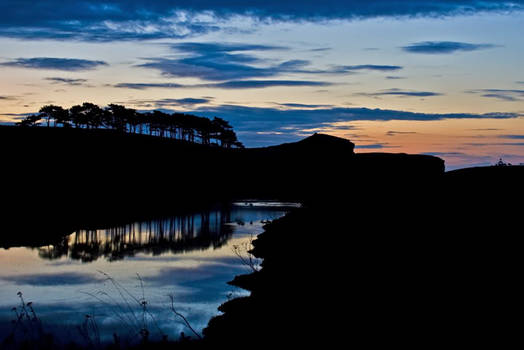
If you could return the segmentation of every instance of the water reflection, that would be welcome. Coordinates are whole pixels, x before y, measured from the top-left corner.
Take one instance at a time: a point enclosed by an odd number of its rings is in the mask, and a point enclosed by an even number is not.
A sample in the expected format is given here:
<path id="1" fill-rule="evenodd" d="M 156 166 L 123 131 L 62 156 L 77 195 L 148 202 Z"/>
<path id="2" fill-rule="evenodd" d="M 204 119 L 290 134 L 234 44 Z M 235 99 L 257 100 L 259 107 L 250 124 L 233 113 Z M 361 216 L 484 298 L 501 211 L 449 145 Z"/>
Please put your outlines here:
<path id="1" fill-rule="evenodd" d="M 60 259 L 64 257 L 85 262 L 91 262 L 103 258 L 112 261 L 120 260 L 141 253 L 156 256 L 168 252 L 175 254 L 221 247 L 230 239 L 233 232 L 232 226 L 227 224 L 231 221 L 231 211 L 226 209 L 221 211 L 208 211 L 190 215 L 177 216 L 160 220 L 133 223 L 127 225 L 98 230 L 80 230 L 64 238 L 57 244 L 38 248 L 38 255 L 42 258 L 52 260 Z"/>
<path id="2" fill-rule="evenodd" d="M 158 220 L 132 223 L 117 227 L 110 227 L 98 230 L 80 230 L 65 237 L 57 244 L 36 248 L 22 247 L 0 248 L 0 342 L 11 332 L 13 315 L 12 307 L 18 304 L 17 292 L 22 291 L 27 301 L 31 301 L 47 332 L 66 342 L 79 340 L 78 326 L 84 322 L 83 314 L 95 314 L 100 326 L 100 337 L 111 341 L 113 332 L 123 336 L 129 332 L 115 315 L 112 308 L 91 297 L 102 292 L 117 300 L 119 295 L 98 271 L 106 273 L 115 279 L 131 293 L 136 296 L 145 294 L 149 307 L 163 333 L 175 338 L 183 331 L 187 333 L 187 329 L 175 319 L 169 309 L 170 295 L 175 295 L 177 310 L 184 314 L 199 332 L 205 327 L 210 318 L 218 313 L 217 307 L 231 296 L 246 295 L 247 291 L 237 289 L 227 284 L 236 275 L 249 272 L 234 252 L 234 246 L 246 246 L 250 244 L 252 237 L 262 232 L 264 222 L 283 216 L 293 204 L 266 202 L 245 202 L 209 211 L 202 211 Z M 142 278 L 143 288 L 137 281 L 137 274 Z"/>

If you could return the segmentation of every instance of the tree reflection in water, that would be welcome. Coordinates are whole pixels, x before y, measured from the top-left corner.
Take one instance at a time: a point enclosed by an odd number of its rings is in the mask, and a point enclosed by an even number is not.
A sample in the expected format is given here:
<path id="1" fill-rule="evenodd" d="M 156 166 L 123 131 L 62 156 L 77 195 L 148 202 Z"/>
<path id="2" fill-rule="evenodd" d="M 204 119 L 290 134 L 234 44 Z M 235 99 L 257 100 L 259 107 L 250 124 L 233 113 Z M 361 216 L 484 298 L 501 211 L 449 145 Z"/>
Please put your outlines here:
<path id="1" fill-rule="evenodd" d="M 127 225 L 96 230 L 79 230 L 63 238 L 58 244 L 38 248 L 40 258 L 52 260 L 66 257 L 84 262 L 91 262 L 103 257 L 111 262 L 133 256 L 138 253 L 157 255 L 168 252 L 178 253 L 222 247 L 231 237 L 234 229 L 228 224 L 230 220 L 230 210 L 213 210 L 190 215 L 183 215 L 163 219 L 132 223 Z"/>

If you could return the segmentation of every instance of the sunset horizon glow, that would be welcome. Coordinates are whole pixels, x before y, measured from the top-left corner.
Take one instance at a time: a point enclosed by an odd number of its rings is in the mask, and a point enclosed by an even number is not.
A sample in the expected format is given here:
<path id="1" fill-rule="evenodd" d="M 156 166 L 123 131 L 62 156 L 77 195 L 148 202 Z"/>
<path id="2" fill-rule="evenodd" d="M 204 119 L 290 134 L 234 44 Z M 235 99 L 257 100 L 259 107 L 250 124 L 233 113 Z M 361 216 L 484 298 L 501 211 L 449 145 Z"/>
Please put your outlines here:
<path id="1" fill-rule="evenodd" d="M 513 164 L 524 164 L 524 43 L 521 36 L 524 28 L 524 1 L 351 1 L 299 2 L 251 1 L 242 6 L 228 1 L 178 1 L 176 7 L 169 1 L 113 1 L 83 0 L 66 4 L 53 0 L 36 3 L 7 0 L 0 3 L 0 124 L 11 124 L 49 104 L 67 107 L 89 101 L 104 106 L 115 102 L 141 111 L 154 110 L 191 113 L 199 116 L 224 118 L 232 124 L 240 140 L 248 147 L 261 147 L 299 140 L 317 131 L 349 139 L 356 144 L 356 152 L 385 152 L 435 155 L 444 159 L 448 170 L 464 167 L 492 165 L 501 158 Z"/>

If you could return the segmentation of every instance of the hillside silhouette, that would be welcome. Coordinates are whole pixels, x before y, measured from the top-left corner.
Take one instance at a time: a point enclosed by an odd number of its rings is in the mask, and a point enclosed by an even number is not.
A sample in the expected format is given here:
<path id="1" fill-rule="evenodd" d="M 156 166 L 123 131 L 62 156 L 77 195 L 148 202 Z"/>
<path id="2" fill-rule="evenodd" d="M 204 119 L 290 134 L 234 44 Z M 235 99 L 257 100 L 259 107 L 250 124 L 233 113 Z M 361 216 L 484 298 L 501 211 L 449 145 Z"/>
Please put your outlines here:
<path id="1" fill-rule="evenodd" d="M 40 126 L 84 129 L 92 130 L 96 129 L 103 130 L 111 130 L 123 134 L 132 134 L 156 136 L 161 138 L 181 140 L 206 145 L 212 145 L 227 148 L 237 147 L 244 148 L 238 140 L 232 126 L 226 120 L 216 117 L 210 119 L 189 114 L 179 113 L 167 113 L 156 110 L 149 112 L 139 112 L 121 105 L 110 104 L 104 109 L 92 103 L 86 102 L 81 105 L 75 105 L 68 109 L 54 105 L 47 105 L 42 107 L 37 114 L 30 115 L 15 124 L 21 127 L 27 128 Z"/>
<path id="2" fill-rule="evenodd" d="M 258 149 L 230 149 L 147 135 L 122 133 L 112 130 L 97 129 L 36 127 L 29 128 L 2 126 L 0 130 L 0 145 L 4 151 L 2 181 L 4 185 L 4 202 L 13 216 L 32 217 L 36 223 L 55 222 L 59 219 L 74 223 L 120 219 L 124 222 L 136 216 L 167 213 L 177 207 L 188 208 L 195 204 L 235 198 L 261 198 L 303 200 L 314 195 L 320 195 L 328 189 L 334 191 L 341 185 L 349 185 L 353 179 L 374 177 L 386 183 L 396 176 L 416 177 L 426 172 L 438 175 L 444 171 L 443 161 L 435 157 L 402 155 L 354 155 L 352 142 L 325 135 L 314 135 L 299 142 Z"/>

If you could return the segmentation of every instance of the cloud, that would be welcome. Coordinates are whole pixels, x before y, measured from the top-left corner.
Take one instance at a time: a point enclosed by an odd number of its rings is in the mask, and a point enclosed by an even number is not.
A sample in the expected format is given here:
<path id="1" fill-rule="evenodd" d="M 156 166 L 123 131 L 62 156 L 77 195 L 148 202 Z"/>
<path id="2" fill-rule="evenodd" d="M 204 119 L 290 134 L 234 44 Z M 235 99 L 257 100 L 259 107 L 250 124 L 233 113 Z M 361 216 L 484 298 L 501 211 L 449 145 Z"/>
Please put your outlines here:
<path id="1" fill-rule="evenodd" d="M 218 106 L 207 106 L 195 109 L 193 113 L 208 117 L 218 116 L 231 122 L 245 146 L 260 146 L 298 140 L 315 129 L 321 128 L 333 130 L 344 130 L 348 122 L 359 121 L 380 121 L 403 120 L 429 121 L 449 119 L 504 119 L 521 117 L 521 114 L 515 113 L 461 114 L 463 113 L 445 114 L 417 113 L 402 111 L 378 109 L 337 107 L 321 108 L 300 108 L 290 107 L 286 109 L 281 105 L 275 108 L 238 106 L 232 105 L 222 105 Z"/>
<path id="2" fill-rule="evenodd" d="M 425 155 L 440 156 L 448 156 L 453 157 L 460 156 L 464 156 L 467 154 L 460 152 L 424 152 L 426 153 L 421 153 Z"/>
<path id="3" fill-rule="evenodd" d="M 52 77 L 49 77 L 44 79 L 55 84 L 63 84 L 73 86 L 78 86 L 82 85 L 88 81 L 85 79 L 76 79 L 68 78 Z"/>
<path id="4" fill-rule="evenodd" d="M 359 93 L 356 95 L 372 97 L 389 96 L 412 97 L 429 97 L 440 96 L 444 95 L 441 93 L 426 91 L 412 91 L 402 90 L 395 88 L 391 88 L 393 89 L 388 89 L 373 93 Z"/>
<path id="5" fill-rule="evenodd" d="M 95 275 L 72 272 L 63 272 L 65 273 L 45 274 L 32 274 L 9 276 L 0 277 L 1 280 L 7 281 L 21 285 L 46 286 L 76 285 L 95 283 L 102 281 L 103 280 Z"/>
<path id="6" fill-rule="evenodd" d="M 367 64 L 365 65 L 343 66 L 341 68 L 342 71 L 354 71 L 363 70 L 382 71 L 386 72 L 391 71 L 396 71 L 401 69 L 404 68 L 400 66 L 388 65 L 379 65 Z"/>
<path id="7" fill-rule="evenodd" d="M 229 89 L 256 89 L 274 87 L 311 87 L 328 86 L 333 85 L 332 83 L 320 81 L 296 80 L 232 80 L 218 83 L 192 84 L 185 85 L 173 83 L 120 83 L 113 86 L 117 88 L 125 88 L 142 90 L 152 88 L 177 89 L 204 88 Z"/>
<path id="8" fill-rule="evenodd" d="M 524 141 L 524 135 L 500 135 L 497 137 L 501 138 L 510 139 L 514 139 L 518 140 L 523 139 Z"/>
<path id="9" fill-rule="evenodd" d="M 308 50 L 311 52 L 324 52 L 332 50 L 332 48 L 330 47 L 324 47 L 320 48 L 315 48 Z"/>
<path id="10" fill-rule="evenodd" d="M 150 100 L 139 100 L 127 101 L 127 103 L 132 103 L 136 106 L 145 107 L 163 108 L 170 107 L 189 107 L 191 108 L 197 105 L 205 104 L 211 102 L 213 98 L 183 98 L 179 99 L 165 98 L 166 99 Z"/>
<path id="11" fill-rule="evenodd" d="M 283 107 L 296 108 L 321 108 L 332 107 L 332 105 L 315 104 L 311 104 L 291 103 L 278 103 L 276 104 Z"/>
<path id="12" fill-rule="evenodd" d="M 193 77 L 209 81 L 218 81 L 276 76 L 283 71 L 291 70 L 308 65 L 309 61 L 288 61 L 275 66 L 260 67 L 252 65 L 263 61 L 259 58 L 245 52 L 276 50 L 285 49 L 281 47 L 249 44 L 227 43 L 204 43 L 187 42 L 170 45 L 176 52 L 185 55 L 181 58 L 147 58 L 148 62 L 136 66 L 160 71 L 162 75 L 172 77 Z"/>
<path id="13" fill-rule="evenodd" d="M 397 76 L 386 76 L 386 79 L 391 80 L 399 80 L 406 79 L 405 77 Z"/>
<path id="14" fill-rule="evenodd" d="M 409 120 L 423 121 L 430 120 L 459 119 L 505 119 L 522 117 L 522 115 L 515 113 L 504 113 L 470 114 L 465 113 L 445 114 L 417 113 L 404 111 L 380 109 L 356 108 L 350 108 L 338 107 L 318 109 L 313 110 L 309 109 L 291 109 L 285 110 L 276 108 L 253 107 L 229 105 L 223 105 L 212 107 L 204 107 L 195 111 L 195 113 L 221 115 L 235 121 L 241 122 L 252 123 L 276 122 L 279 125 L 285 124 L 294 125 L 301 125 L 330 123 L 352 121 L 376 121 Z"/>
<path id="15" fill-rule="evenodd" d="M 324 69 L 309 69 L 310 61 L 299 59 L 288 60 L 277 64 L 268 64 L 267 60 L 257 57 L 253 53 L 261 51 L 287 50 L 289 48 L 278 46 L 231 43 L 204 43 L 187 42 L 169 45 L 174 51 L 183 57 L 157 57 L 145 58 L 146 62 L 138 65 L 136 67 L 158 70 L 163 76 L 182 78 L 190 77 L 208 81 L 218 81 L 239 80 L 275 77 L 285 73 L 318 74 L 353 74 L 360 71 L 374 71 L 387 72 L 400 70 L 404 67 L 393 65 L 378 65 L 374 64 L 334 66 Z"/>
<path id="16" fill-rule="evenodd" d="M 393 110 L 340 107 L 323 107 L 319 105 L 276 103 L 277 107 L 272 108 L 266 107 L 253 107 L 233 105 L 209 105 L 192 108 L 190 113 L 211 118 L 217 116 L 228 120 L 234 127 L 240 139 L 246 146 L 253 147 L 295 141 L 316 131 L 346 131 L 355 128 L 347 123 L 359 121 L 390 121 L 394 120 L 411 121 L 429 121 L 451 119 L 505 119 L 522 117 L 522 114 L 512 113 L 464 114 L 461 113 L 447 114 L 417 113 Z M 135 101 L 136 104 L 145 104 L 151 108 L 164 106 L 162 110 L 168 113 L 177 111 L 168 107 L 180 106 L 180 101 L 166 99 L 162 100 Z M 390 131 L 387 136 L 393 136 L 409 132 Z M 206 103 L 202 100 L 211 98 L 202 98 L 201 102 Z"/>
<path id="17" fill-rule="evenodd" d="M 478 131 L 498 131 L 503 129 L 495 128 L 474 128 L 476 129 L 471 129 L 469 130 Z"/>
<path id="18" fill-rule="evenodd" d="M 387 144 L 379 143 L 375 143 L 377 144 L 360 145 L 356 145 L 355 148 L 358 149 L 378 149 L 391 148 L 394 146 L 388 146 Z"/>
<path id="19" fill-rule="evenodd" d="M 394 136 L 401 135 L 418 134 L 415 132 L 407 131 L 409 132 L 403 131 L 388 131 L 386 134 L 386 136 Z"/>
<path id="20" fill-rule="evenodd" d="M 130 89 L 143 90 L 153 88 L 171 89 L 176 88 L 183 88 L 186 86 L 184 85 L 173 83 L 119 83 L 114 85 L 114 87 L 119 88 L 125 88 Z"/>
<path id="21" fill-rule="evenodd" d="M 524 142 L 518 142 L 514 143 L 508 142 L 501 142 L 497 143 L 469 143 L 465 145 L 476 147 L 495 146 L 524 146 Z"/>
<path id="22" fill-rule="evenodd" d="M 479 89 L 477 90 L 470 90 L 465 92 L 475 94 L 481 94 L 482 97 L 499 99 L 500 100 L 513 102 L 514 101 L 521 101 L 524 97 L 524 90 L 512 89 Z"/>
<path id="23" fill-rule="evenodd" d="M 193 77 L 210 81 L 219 81 L 237 79 L 267 77 L 276 76 L 279 72 L 279 67 L 271 67 L 261 68 L 242 63 L 245 62 L 253 62 L 254 58 L 250 56 L 251 60 L 245 55 L 241 58 L 228 54 L 221 54 L 220 57 L 212 55 L 204 56 L 198 56 L 180 59 L 158 58 L 150 58 L 148 62 L 136 66 L 142 68 L 146 68 L 158 70 L 163 76 L 172 77 Z"/>
<path id="24" fill-rule="evenodd" d="M 157 101 L 157 103 L 163 104 L 166 105 L 172 103 L 184 106 L 189 106 L 208 103 L 212 100 L 208 98 L 183 98 L 181 99 L 166 99 Z"/>
<path id="25" fill-rule="evenodd" d="M 496 47 L 496 45 L 490 44 L 476 44 L 460 42 L 446 41 L 427 41 L 425 42 L 420 42 L 412 44 L 402 47 L 403 50 L 410 53 L 425 54 L 449 54 L 454 53 L 460 51 L 473 51 L 485 49 L 492 48 Z"/>
<path id="26" fill-rule="evenodd" d="M 326 0 L 321 2 L 310 0 L 260 0 L 242 1 L 182 0 L 173 1 L 169 0 L 148 1 L 144 0 L 84 0 L 72 2 L 65 2 L 57 0 L 38 1 L 24 0 L 3 0 L 0 4 L 0 36 L 28 39 L 40 38 L 70 40 L 108 41 L 115 40 L 142 40 L 168 38 L 182 38 L 217 30 L 223 22 L 240 15 L 263 20 L 294 21 L 314 21 L 336 19 L 352 20 L 382 17 L 413 17 L 428 16 L 432 17 L 471 14 L 482 12 L 518 11 L 524 9 L 524 0 L 450 0 L 444 1 L 422 0 L 399 1 L 383 0 Z"/>
<path id="27" fill-rule="evenodd" d="M 66 3 L 58 0 L 51 0 L 34 2 L 27 0 L 5 0 L 0 3 L 0 36 L 24 39 L 49 39 L 93 41 L 98 42 L 132 40 L 145 40 L 167 38 L 183 38 L 188 36 L 217 30 L 216 22 L 217 18 L 212 18 L 206 21 L 196 16 L 189 16 L 187 11 L 179 11 L 180 7 L 167 0 L 154 1 L 136 0 L 114 0 L 110 1 L 92 0 L 84 0 Z"/>
<path id="28" fill-rule="evenodd" d="M 328 86 L 333 85 L 332 83 L 319 81 L 290 80 L 289 80 L 247 80 L 243 81 L 229 81 L 222 83 L 200 85 L 203 87 L 208 87 L 226 89 L 253 89 L 257 88 L 278 87 L 286 86 L 287 87 L 311 87 Z"/>
<path id="29" fill-rule="evenodd" d="M 518 101 L 519 99 L 514 97 L 510 95 L 500 94 L 492 93 L 488 93 L 490 94 L 486 94 L 482 95 L 482 97 L 493 98 L 506 101 Z"/>
<path id="30" fill-rule="evenodd" d="M 228 54 L 232 52 L 255 51 L 282 50 L 286 50 L 286 47 L 269 45 L 237 43 L 226 43 L 210 42 L 206 43 L 200 42 L 183 42 L 181 43 L 170 44 L 170 47 L 178 51 L 192 53 L 205 56 L 210 55 L 217 55 L 220 53 Z M 237 55 L 236 57 L 241 61 L 252 61 L 251 56 L 245 56 Z"/>
<path id="31" fill-rule="evenodd" d="M 108 64 L 103 61 L 96 61 L 83 59 L 65 58 L 36 57 L 34 58 L 20 58 L 5 62 L 0 63 L 0 66 L 35 69 L 46 70 L 77 71 L 83 71 L 92 70 L 102 66 L 107 66 Z"/>

